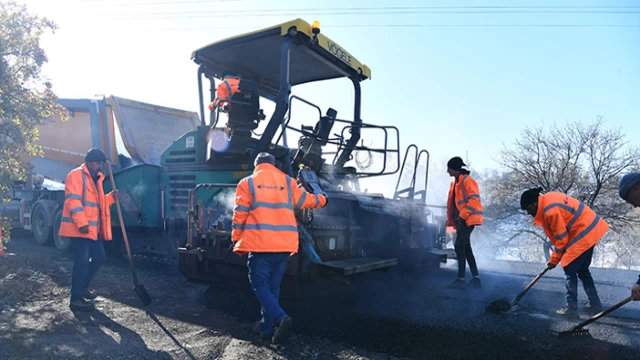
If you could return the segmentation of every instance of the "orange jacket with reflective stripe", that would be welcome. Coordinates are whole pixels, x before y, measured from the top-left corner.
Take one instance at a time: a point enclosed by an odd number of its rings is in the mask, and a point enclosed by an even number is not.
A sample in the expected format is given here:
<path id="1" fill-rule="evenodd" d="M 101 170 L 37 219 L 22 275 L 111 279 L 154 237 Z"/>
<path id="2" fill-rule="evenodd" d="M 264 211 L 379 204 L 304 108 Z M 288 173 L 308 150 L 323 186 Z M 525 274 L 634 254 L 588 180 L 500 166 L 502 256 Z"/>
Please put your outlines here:
<path id="1" fill-rule="evenodd" d="M 238 88 L 240 80 L 240 77 L 228 76 L 218 85 L 216 93 L 216 97 L 213 102 L 209 106 L 209 108 L 212 112 L 219 103 L 222 108 L 229 103 L 224 100 L 231 100 L 231 97 L 236 93 L 241 91 Z"/>
<path id="2" fill-rule="evenodd" d="M 560 192 L 550 192 L 538 197 L 538 209 L 534 221 L 534 225 L 542 227 L 550 240 L 555 245 L 549 262 L 556 265 L 562 260 L 562 267 L 565 267 L 587 250 L 596 244 L 609 229 L 609 225 L 590 208 L 583 203 L 572 197 Z"/>
<path id="3" fill-rule="evenodd" d="M 256 166 L 253 174 L 241 180 L 237 187 L 232 223 L 232 239 L 235 243 L 234 252 L 240 254 L 251 252 L 287 252 L 294 254 L 298 252 L 298 233 L 297 222 L 295 218 L 294 209 L 320 208 L 325 206 L 328 200 L 322 195 L 314 195 L 298 187 L 295 180 L 270 164 L 263 163 Z"/>
<path id="4" fill-rule="evenodd" d="M 467 226 L 478 225 L 483 225 L 483 208 L 481 203 L 478 185 L 474 179 L 468 175 L 463 174 L 458 177 L 458 182 L 452 180 L 448 196 L 447 226 L 455 226 L 455 222 L 453 218 L 453 206 L 456 206 L 460 214 L 460 218 L 465 220 Z M 455 199 L 453 199 L 454 188 L 455 190 Z"/>
<path id="5" fill-rule="evenodd" d="M 65 182 L 65 199 L 63 208 L 62 219 L 59 231 L 59 236 L 70 237 L 77 237 L 86 238 L 97 241 L 99 233 L 102 239 L 108 241 L 112 240 L 110 206 L 116 202 L 111 192 L 105 196 L 102 184 L 105 178 L 103 174 L 99 172 L 99 177 L 97 183 L 93 180 L 86 165 L 82 164 L 81 166 L 71 171 L 67 176 Z M 85 234 L 81 233 L 78 229 L 88 224 L 89 233 Z"/>

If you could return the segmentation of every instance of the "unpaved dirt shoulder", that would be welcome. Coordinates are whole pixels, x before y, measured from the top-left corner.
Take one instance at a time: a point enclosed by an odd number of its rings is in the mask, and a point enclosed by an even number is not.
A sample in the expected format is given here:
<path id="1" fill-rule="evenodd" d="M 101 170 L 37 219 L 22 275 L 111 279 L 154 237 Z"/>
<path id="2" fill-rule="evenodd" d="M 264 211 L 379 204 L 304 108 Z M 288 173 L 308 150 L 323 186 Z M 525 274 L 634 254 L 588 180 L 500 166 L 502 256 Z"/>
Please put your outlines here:
<path id="1" fill-rule="evenodd" d="M 155 301 L 145 309 L 132 290 L 132 277 L 125 262 L 110 262 L 101 269 L 93 284 L 101 295 L 96 300 L 96 311 L 89 313 L 72 313 L 68 307 L 72 262 L 68 256 L 62 256 L 52 248 L 41 247 L 28 240 L 17 239 L 7 244 L 11 256 L 0 258 L 0 354 L 2 359 L 191 359 L 398 359 L 390 356 L 347 347 L 322 338 L 295 335 L 290 344 L 283 348 L 264 343 L 251 331 L 251 322 L 242 322 L 222 312 L 207 308 L 198 301 L 206 288 L 186 281 L 180 274 L 170 271 L 149 270 L 140 265 L 138 276 Z"/>

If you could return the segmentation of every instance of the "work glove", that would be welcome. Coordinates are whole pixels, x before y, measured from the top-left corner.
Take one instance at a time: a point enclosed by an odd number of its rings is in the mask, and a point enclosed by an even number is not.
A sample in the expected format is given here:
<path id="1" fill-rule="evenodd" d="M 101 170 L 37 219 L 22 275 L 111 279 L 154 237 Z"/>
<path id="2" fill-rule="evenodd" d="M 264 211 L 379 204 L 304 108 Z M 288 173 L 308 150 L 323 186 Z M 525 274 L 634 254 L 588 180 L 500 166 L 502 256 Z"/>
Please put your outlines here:
<path id="1" fill-rule="evenodd" d="M 634 285 L 631 290 L 632 292 L 632 300 L 637 301 L 639 301 L 640 299 L 640 284 L 634 284 Z"/>
<path id="2" fill-rule="evenodd" d="M 88 234 L 89 232 L 89 230 L 88 225 L 87 225 L 80 227 L 79 230 L 82 234 Z"/>
<path id="3" fill-rule="evenodd" d="M 549 262 L 548 264 L 547 262 L 547 268 L 552 269 L 553 269 L 557 266 L 556 265 Z"/>

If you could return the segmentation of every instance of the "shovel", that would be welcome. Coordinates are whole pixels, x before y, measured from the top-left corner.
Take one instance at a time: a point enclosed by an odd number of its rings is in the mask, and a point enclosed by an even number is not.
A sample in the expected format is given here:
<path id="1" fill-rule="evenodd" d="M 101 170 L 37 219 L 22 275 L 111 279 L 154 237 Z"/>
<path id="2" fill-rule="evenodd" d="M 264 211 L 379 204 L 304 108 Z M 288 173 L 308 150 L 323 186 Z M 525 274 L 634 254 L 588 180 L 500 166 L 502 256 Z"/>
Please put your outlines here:
<path id="1" fill-rule="evenodd" d="M 130 266 L 132 272 L 134 283 L 134 291 L 140 299 L 146 306 L 150 305 L 152 301 L 150 296 L 147 292 L 143 284 L 139 284 L 136 274 L 131 254 L 126 231 L 119 202 L 117 199 L 115 203 L 116 207 L 120 225 L 122 232 Z M 111 165 L 107 159 L 112 190 L 116 191 L 116 188 Z"/>
<path id="2" fill-rule="evenodd" d="M 616 310 L 632 300 L 631 295 L 625 299 L 610 308 L 599 313 L 572 328 L 571 330 L 565 331 L 559 333 L 559 338 L 565 340 L 570 338 L 589 335 L 589 329 L 583 329 L 583 327 Z"/>
<path id="3" fill-rule="evenodd" d="M 545 269 L 534 278 L 516 298 L 510 303 L 506 298 L 499 300 L 494 301 L 488 305 L 487 304 L 486 311 L 494 313 L 506 312 L 510 311 L 513 306 L 516 305 L 529 290 L 546 272 L 550 270 L 550 267 L 545 267 Z"/>

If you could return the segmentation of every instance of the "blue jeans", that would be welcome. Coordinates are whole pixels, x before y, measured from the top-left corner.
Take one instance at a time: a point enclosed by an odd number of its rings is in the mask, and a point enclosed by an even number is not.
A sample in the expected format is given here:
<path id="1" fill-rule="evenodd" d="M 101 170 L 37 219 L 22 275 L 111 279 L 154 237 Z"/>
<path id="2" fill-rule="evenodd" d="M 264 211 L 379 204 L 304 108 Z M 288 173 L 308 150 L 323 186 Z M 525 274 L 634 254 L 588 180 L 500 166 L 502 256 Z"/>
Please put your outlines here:
<path id="1" fill-rule="evenodd" d="M 71 299 L 78 299 L 82 298 L 86 291 L 89 284 L 99 269 L 104 263 L 106 256 L 102 241 L 100 238 L 96 241 L 84 238 L 71 238 L 72 244 L 72 251 L 74 263 L 72 274 Z"/>
<path id="2" fill-rule="evenodd" d="M 578 278 L 582 281 L 584 289 L 589 299 L 591 306 L 601 306 L 601 302 L 599 297 L 591 274 L 589 268 L 592 260 L 594 247 L 591 247 L 572 262 L 568 266 L 564 268 L 565 278 L 565 284 L 567 291 L 566 299 L 567 301 L 567 306 L 571 309 L 577 309 L 578 282 Z"/>
<path id="3" fill-rule="evenodd" d="M 248 276 L 254 293 L 262 306 L 261 310 L 262 318 L 260 321 L 260 332 L 264 334 L 273 334 L 273 325 L 281 321 L 287 315 L 284 310 L 280 307 L 279 302 L 280 286 L 290 254 L 289 252 L 269 253 L 255 253 L 253 252 L 248 254 Z"/>

